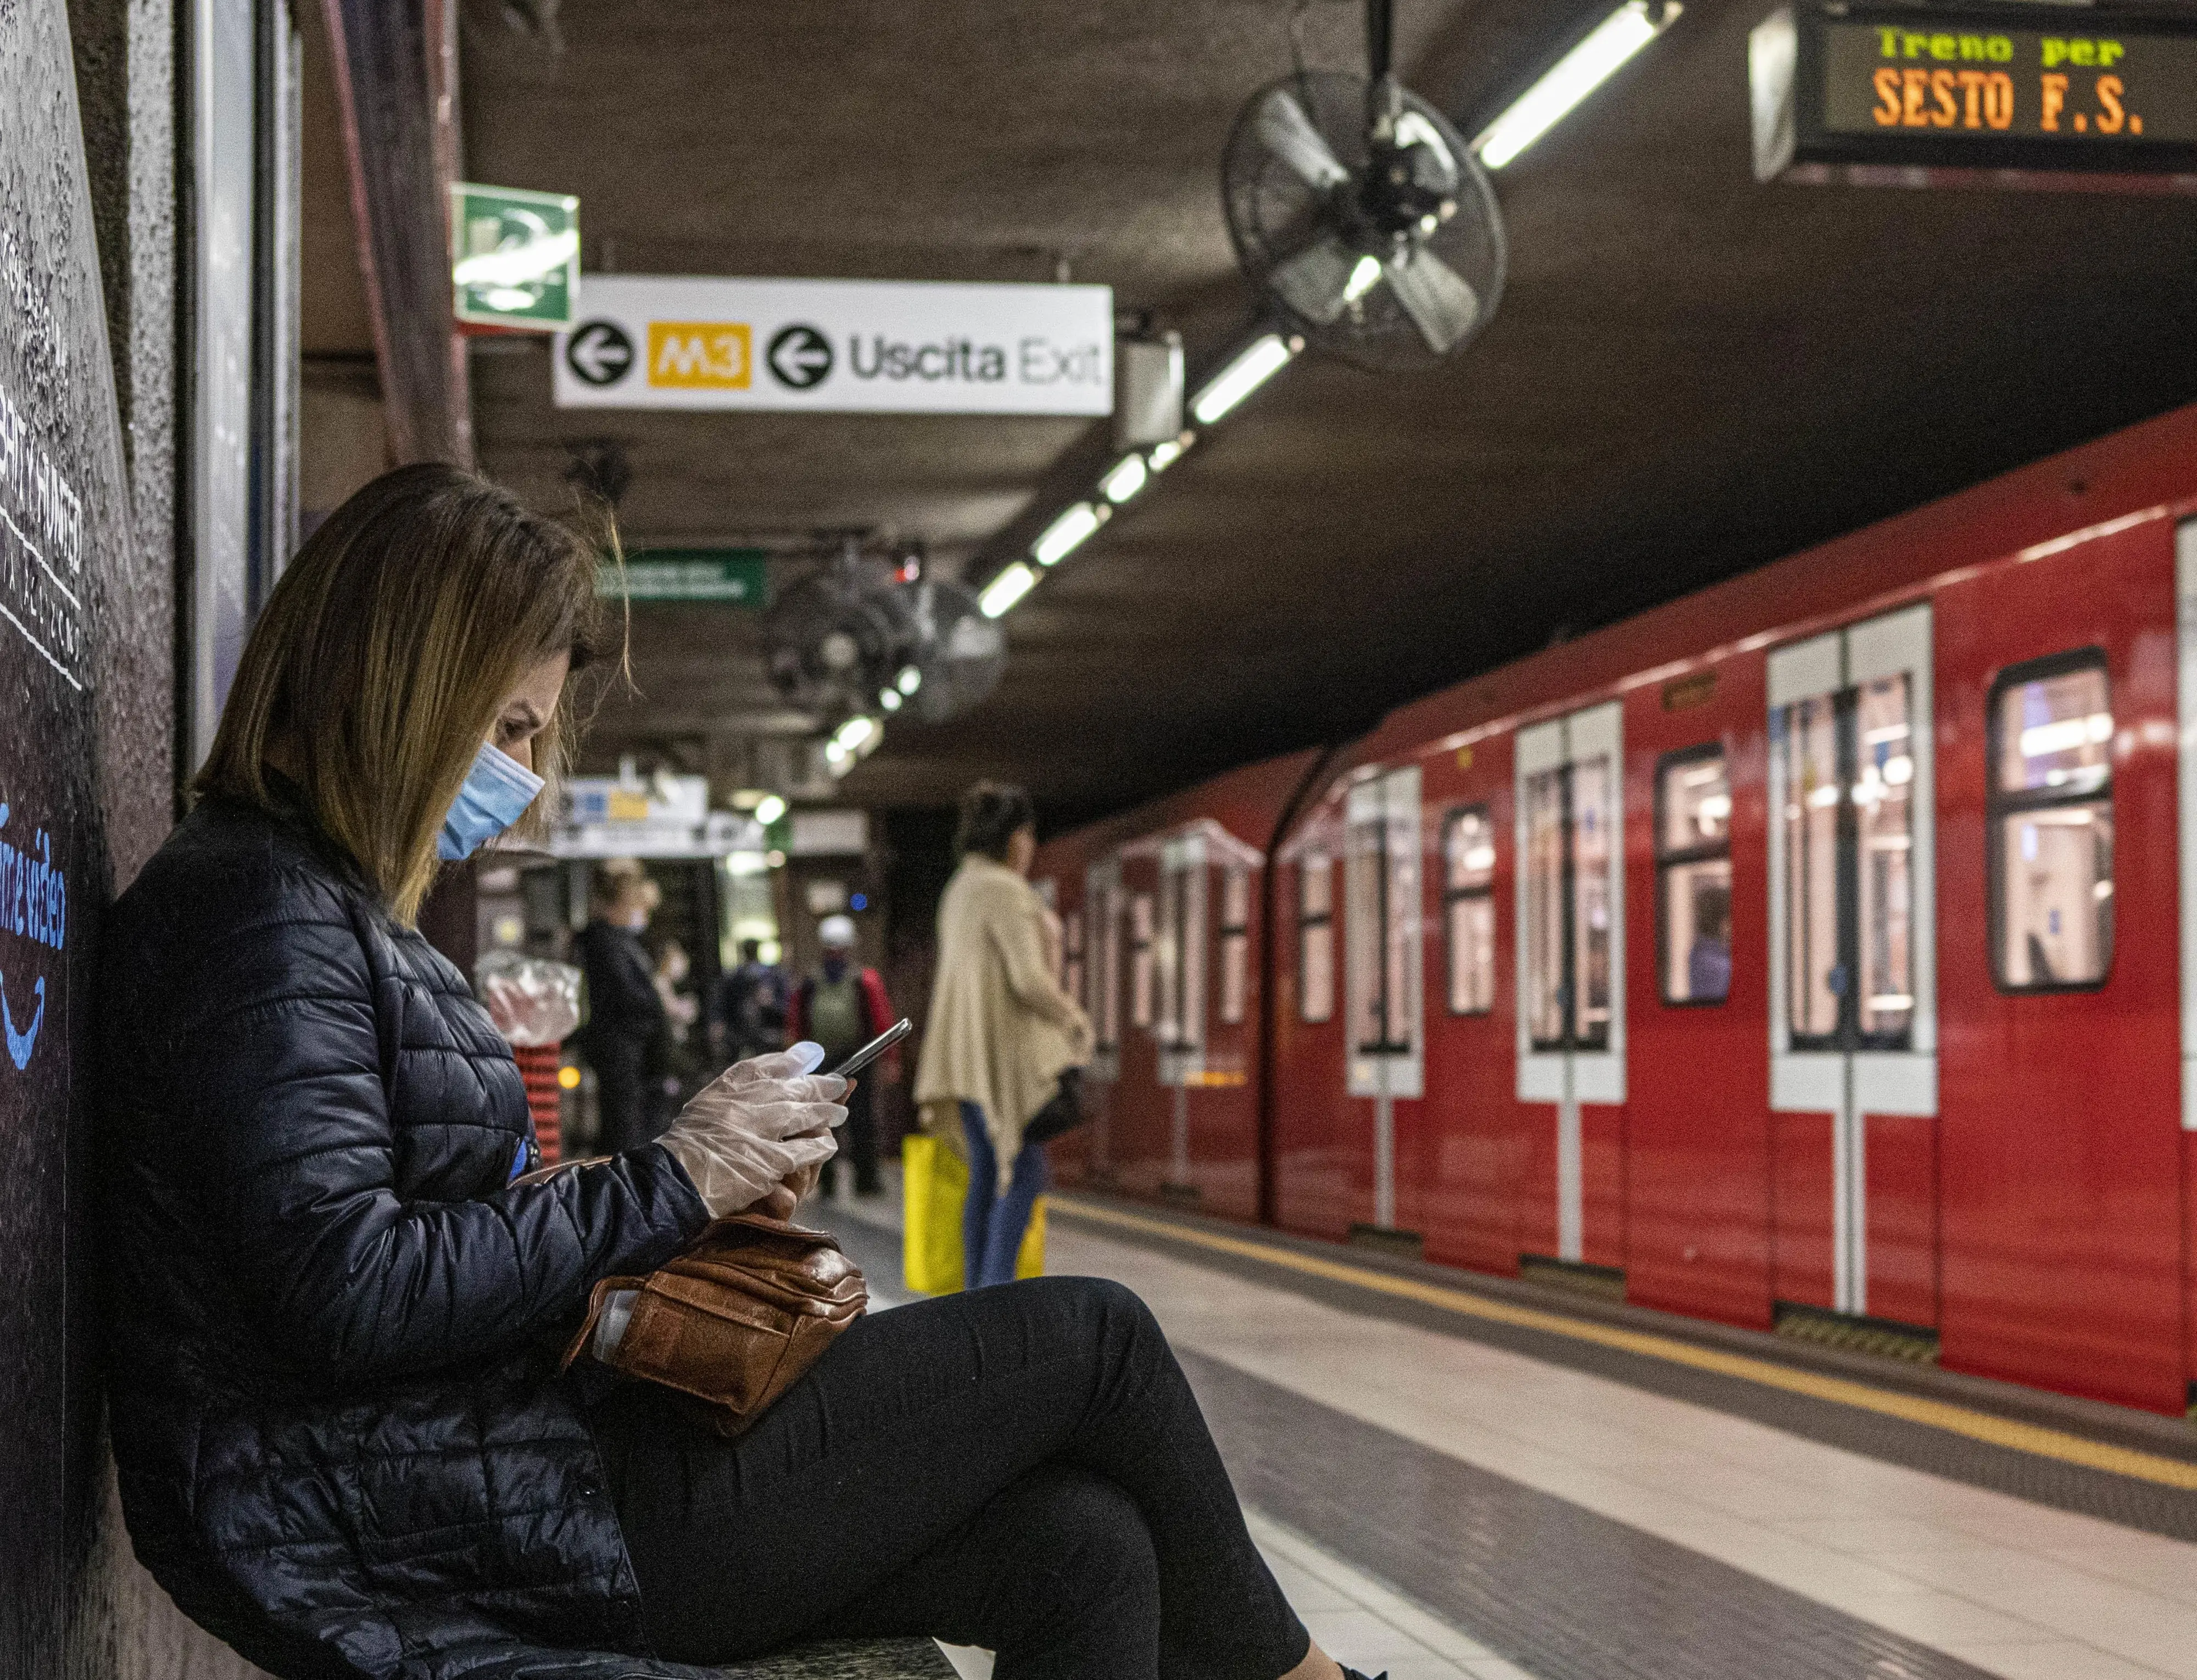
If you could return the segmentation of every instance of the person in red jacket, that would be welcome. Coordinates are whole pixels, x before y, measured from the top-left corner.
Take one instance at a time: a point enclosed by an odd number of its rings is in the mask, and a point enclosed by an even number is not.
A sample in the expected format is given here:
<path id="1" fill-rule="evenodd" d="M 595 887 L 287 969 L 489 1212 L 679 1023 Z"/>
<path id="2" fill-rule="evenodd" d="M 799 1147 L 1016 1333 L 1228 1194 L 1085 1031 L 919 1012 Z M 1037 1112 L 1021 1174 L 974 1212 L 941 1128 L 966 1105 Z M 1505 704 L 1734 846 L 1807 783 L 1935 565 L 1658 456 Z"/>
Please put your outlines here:
<path id="1" fill-rule="evenodd" d="M 789 1011 L 786 1031 L 788 1046 L 807 1040 L 822 1046 L 827 1069 L 886 1029 L 895 1019 L 884 982 L 876 970 L 852 961 L 856 936 L 851 918 L 843 914 L 826 917 L 818 932 L 823 952 L 820 975 L 805 977 L 797 988 Z M 855 1196 L 881 1196 L 873 1092 L 879 1078 L 889 1082 L 899 1079 L 899 1051 L 896 1047 L 869 1075 L 859 1079 L 847 1100 L 848 1116 L 843 1133 L 853 1161 Z M 820 1177 L 819 1192 L 827 1197 L 834 1194 L 836 1157 L 825 1162 Z"/>

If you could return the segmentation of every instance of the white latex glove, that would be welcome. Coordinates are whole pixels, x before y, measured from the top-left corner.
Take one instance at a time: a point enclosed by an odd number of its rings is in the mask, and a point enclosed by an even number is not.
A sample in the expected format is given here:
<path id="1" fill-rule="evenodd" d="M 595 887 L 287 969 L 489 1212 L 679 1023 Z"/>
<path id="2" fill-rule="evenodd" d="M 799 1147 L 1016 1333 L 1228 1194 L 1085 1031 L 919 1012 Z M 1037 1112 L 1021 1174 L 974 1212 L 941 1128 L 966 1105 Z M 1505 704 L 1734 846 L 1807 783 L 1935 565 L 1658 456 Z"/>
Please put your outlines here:
<path id="1" fill-rule="evenodd" d="M 683 1166 L 713 1218 L 746 1211 L 804 1169 L 820 1165 L 838 1150 L 830 1130 L 843 1122 L 849 1080 L 813 1073 L 824 1052 L 814 1043 L 739 1063 L 693 1098 L 658 1142 Z"/>

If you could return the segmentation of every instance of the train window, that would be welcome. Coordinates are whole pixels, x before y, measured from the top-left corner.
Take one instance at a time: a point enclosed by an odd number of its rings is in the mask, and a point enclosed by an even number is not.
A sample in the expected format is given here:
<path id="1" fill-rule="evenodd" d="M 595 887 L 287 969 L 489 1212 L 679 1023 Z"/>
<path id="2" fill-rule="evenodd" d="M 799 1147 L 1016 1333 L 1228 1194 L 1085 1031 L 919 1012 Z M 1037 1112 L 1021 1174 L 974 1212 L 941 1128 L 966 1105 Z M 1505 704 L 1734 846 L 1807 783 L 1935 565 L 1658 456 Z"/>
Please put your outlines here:
<path id="1" fill-rule="evenodd" d="M 1496 967 L 1493 878 L 1496 854 L 1493 827 L 1488 808 L 1483 806 L 1452 811 L 1446 819 L 1444 839 L 1444 893 L 1448 969 L 1448 1009 L 1452 1015 L 1484 1015 L 1493 1010 Z"/>
<path id="2" fill-rule="evenodd" d="M 1610 760 L 1598 756 L 1536 773 L 1527 780 L 1527 991 L 1525 1004 L 1530 1040 L 1536 1050 L 1603 1050 L 1609 1046 L 1611 1017 L 1612 845 Z"/>
<path id="3" fill-rule="evenodd" d="M 1153 948 L 1155 932 L 1154 902 L 1151 894 L 1133 894 L 1130 899 L 1131 1001 L 1131 1024 L 1139 1029 L 1151 1031 L 1155 1024 L 1155 962 Z"/>
<path id="4" fill-rule="evenodd" d="M 1152 959 L 1156 977 L 1156 1035 L 1162 1046 L 1172 1050 L 1181 1046 L 1184 999 L 1181 976 L 1185 946 L 1182 935 L 1185 894 L 1183 872 L 1165 866 L 1161 872 Z"/>
<path id="5" fill-rule="evenodd" d="M 1410 1054 L 1418 999 L 1412 967 L 1414 922 L 1417 903 L 1416 820 L 1406 828 L 1388 802 L 1387 779 L 1363 785 L 1377 796 L 1367 807 L 1354 793 L 1353 808 L 1359 814 L 1349 826 L 1345 887 L 1349 908 L 1345 930 L 1349 967 L 1347 995 L 1352 1045 L 1360 1056 L 1399 1056 Z"/>
<path id="6" fill-rule="evenodd" d="M 1601 1049 L 1608 1046 L 1611 1017 L 1611 851 L 1615 837 L 1611 833 L 1611 761 L 1602 756 L 1572 765 L 1573 941 L 1577 1008 L 1573 1041 L 1576 1048 Z"/>
<path id="7" fill-rule="evenodd" d="M 1564 838 L 1565 772 L 1560 768 L 1538 773 L 1528 779 L 1526 787 L 1526 997 L 1522 1001 L 1532 1044 L 1538 1049 L 1562 1048 L 1565 1041 L 1568 1012 L 1564 970 L 1565 878 L 1568 862 Z"/>
<path id="8" fill-rule="evenodd" d="M 1787 805 L 1783 816 L 1788 872 L 1787 948 L 1790 1032 L 1794 1046 L 1829 1043 L 1838 1036 L 1843 977 L 1839 954 L 1840 808 L 1843 785 L 1838 763 L 1839 724 L 1836 697 L 1824 694 L 1785 708 L 1782 744 Z"/>
<path id="9" fill-rule="evenodd" d="M 1707 745 L 1666 755 L 1658 762 L 1656 832 L 1663 1001 L 1676 1005 L 1721 1004 L 1729 994 L 1731 969 L 1730 791 L 1725 755 L 1721 746 Z"/>
<path id="10" fill-rule="evenodd" d="M 1331 1020 L 1334 1000 L 1334 956 L 1332 941 L 1332 901 L 1333 882 L 1331 860 L 1325 854 L 1307 853 L 1300 860 L 1299 939 L 1300 970 L 1300 1014 L 1307 1023 L 1320 1023 Z"/>
<path id="11" fill-rule="evenodd" d="M 1914 1015 L 1911 727 L 1910 678 L 1904 674 L 1794 702 L 1779 710 L 1773 733 L 1783 790 L 1788 1023 L 1792 1049 L 1904 1048 Z"/>
<path id="12" fill-rule="evenodd" d="M 1172 846 L 1162 860 L 1153 953 L 1156 970 L 1157 1011 L 1156 1034 L 1164 1050 L 1196 1052 L 1203 1039 L 1206 899 L 1203 854 L 1194 850 L 1178 853 Z"/>
<path id="13" fill-rule="evenodd" d="M 1386 816 L 1384 811 L 1350 825 L 1345 876 L 1348 916 L 1344 931 L 1354 983 L 1348 990 L 1349 1039 L 1360 1052 L 1378 1052 L 1387 1049 L 1387 1008 L 1388 965 L 1383 960 L 1388 918 L 1388 892 Z"/>
<path id="14" fill-rule="evenodd" d="M 1232 866 L 1224 872 L 1222 908 L 1220 930 L 1221 959 L 1220 1018 L 1224 1024 L 1235 1025 L 1243 1022 L 1247 1011 L 1249 936 L 1249 878 L 1248 869 Z"/>
<path id="15" fill-rule="evenodd" d="M 2014 667 L 2000 676 L 1991 693 L 1991 913 L 1995 981 L 2003 991 L 2043 991 L 2096 987 L 2106 979 L 2113 958 L 2113 811 L 2110 751 L 2114 729 L 2104 655 L 2095 649 Z"/>
<path id="16" fill-rule="evenodd" d="M 1858 768 L 1852 791 L 1858 845 L 1858 954 L 1860 973 L 1858 1012 L 1861 1040 L 1874 1043 L 1905 1040 L 1915 1008 L 1913 970 L 1912 788 L 1914 765 L 1910 747 L 1910 678 L 1903 675 L 1862 684 L 1854 702 Z"/>

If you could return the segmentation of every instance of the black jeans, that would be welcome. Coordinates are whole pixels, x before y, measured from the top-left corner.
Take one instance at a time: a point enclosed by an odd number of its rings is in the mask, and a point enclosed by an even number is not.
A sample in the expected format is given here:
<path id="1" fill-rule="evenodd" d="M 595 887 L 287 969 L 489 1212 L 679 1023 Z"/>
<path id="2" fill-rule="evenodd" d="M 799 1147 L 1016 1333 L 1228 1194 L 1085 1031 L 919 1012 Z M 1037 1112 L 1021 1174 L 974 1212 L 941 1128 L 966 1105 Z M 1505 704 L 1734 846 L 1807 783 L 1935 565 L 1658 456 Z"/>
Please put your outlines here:
<path id="1" fill-rule="evenodd" d="M 652 1122 L 661 1099 L 647 1071 L 647 1039 L 629 1034 L 602 1031 L 590 1036 L 585 1052 L 597 1076 L 599 1130 L 595 1145 L 598 1153 L 616 1154 L 644 1146 L 656 1134 Z"/>
<path id="2" fill-rule="evenodd" d="M 1102 1279 L 1041 1278 L 912 1304 L 859 1320 L 748 1433 L 729 1442 L 710 1433 L 664 1391 L 635 1384 L 597 1408 L 594 1426 L 642 1595 L 647 1632 L 659 1655 L 699 1664 L 733 1660 L 805 1636 L 930 1636 L 997 1651 L 999 1680 L 1275 1680 L 1305 1658 L 1309 1639 L 1254 1545 L 1195 1399 L 1156 1323 L 1133 1292 Z"/>
<path id="3" fill-rule="evenodd" d="M 873 1086 L 867 1076 L 857 1080 L 847 1100 L 848 1117 L 842 1128 L 841 1153 L 851 1159 L 856 1194 L 872 1195 L 881 1190 Z M 833 1192 L 840 1156 L 837 1154 L 822 1165 L 818 1185 L 822 1194 L 828 1196 Z"/>

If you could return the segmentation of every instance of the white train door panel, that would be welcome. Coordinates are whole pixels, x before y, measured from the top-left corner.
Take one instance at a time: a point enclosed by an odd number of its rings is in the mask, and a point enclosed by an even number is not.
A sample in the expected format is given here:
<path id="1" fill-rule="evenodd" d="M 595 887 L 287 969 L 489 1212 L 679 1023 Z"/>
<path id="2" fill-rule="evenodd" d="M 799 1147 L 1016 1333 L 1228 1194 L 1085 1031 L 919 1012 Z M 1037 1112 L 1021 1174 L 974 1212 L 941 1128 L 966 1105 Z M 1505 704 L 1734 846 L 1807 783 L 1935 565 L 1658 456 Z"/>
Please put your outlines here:
<path id="1" fill-rule="evenodd" d="M 1829 1117 L 1833 1306 L 1841 1313 L 1868 1313 L 1867 1115 L 1935 1117 L 1938 1107 L 1934 948 L 1934 811 L 1931 608 L 1924 604 L 1772 652 L 1768 660 L 1770 855 L 1771 1106 L 1777 1112 Z"/>
<path id="2" fill-rule="evenodd" d="M 1556 1104 L 1556 1258 L 1576 1263 L 1583 1257 L 1585 1231 L 1582 1104 L 1621 1104 L 1626 1099 L 1621 706 L 1613 701 L 1519 731 L 1516 750 L 1517 876 L 1517 1092 L 1520 1102 Z"/>
<path id="3" fill-rule="evenodd" d="M 1350 788 L 1346 799 L 1345 907 L 1345 1000 L 1348 1032 L 1347 1089 L 1352 1097 L 1371 1097 L 1374 1104 L 1374 1224 L 1393 1228 L 1395 1216 L 1394 1100 L 1423 1095 L 1423 920 L 1420 878 L 1421 771 L 1414 765 L 1370 778 Z"/>

